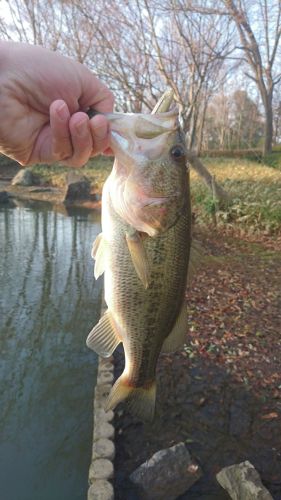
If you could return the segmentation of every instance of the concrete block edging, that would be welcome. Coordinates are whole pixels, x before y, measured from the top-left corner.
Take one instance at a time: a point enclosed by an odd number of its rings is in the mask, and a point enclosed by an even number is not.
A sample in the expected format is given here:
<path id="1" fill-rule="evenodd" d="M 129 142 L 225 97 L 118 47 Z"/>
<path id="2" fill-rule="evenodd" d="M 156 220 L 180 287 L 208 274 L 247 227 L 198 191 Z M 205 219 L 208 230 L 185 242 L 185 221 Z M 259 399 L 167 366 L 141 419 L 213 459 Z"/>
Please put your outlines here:
<path id="1" fill-rule="evenodd" d="M 114 365 L 113 356 L 106 359 L 99 357 L 98 364 L 98 368 L 97 381 L 94 396 L 94 420 L 93 441 L 91 462 L 89 470 L 89 486 L 87 500 L 114 500 L 114 489 L 111 481 L 114 475 L 114 468 L 115 446 L 114 440 L 115 432 L 113 421 L 115 412 L 111 411 L 105 412 L 104 407 L 113 383 L 113 377 Z"/>

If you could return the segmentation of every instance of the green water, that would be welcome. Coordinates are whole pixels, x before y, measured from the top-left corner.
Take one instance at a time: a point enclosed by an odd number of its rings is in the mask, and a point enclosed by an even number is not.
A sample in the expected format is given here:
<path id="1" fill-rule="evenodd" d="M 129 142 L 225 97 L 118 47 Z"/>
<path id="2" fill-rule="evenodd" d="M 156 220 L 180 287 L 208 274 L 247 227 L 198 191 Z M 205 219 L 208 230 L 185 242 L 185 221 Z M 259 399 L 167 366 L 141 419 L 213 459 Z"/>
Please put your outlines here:
<path id="1" fill-rule="evenodd" d="M 37 204 L 27 207 L 22 204 L 14 208 L 0 206 L 0 395 L 0 500 L 81 500 L 86 498 L 88 469 L 91 455 L 92 435 L 92 410 L 93 394 L 96 377 L 97 358 L 84 344 L 88 332 L 98 319 L 101 296 L 101 282 L 95 282 L 93 274 L 93 262 L 90 256 L 92 242 L 100 230 L 99 216 L 86 211 L 73 210 L 69 216 L 62 208 L 61 213 Z"/>

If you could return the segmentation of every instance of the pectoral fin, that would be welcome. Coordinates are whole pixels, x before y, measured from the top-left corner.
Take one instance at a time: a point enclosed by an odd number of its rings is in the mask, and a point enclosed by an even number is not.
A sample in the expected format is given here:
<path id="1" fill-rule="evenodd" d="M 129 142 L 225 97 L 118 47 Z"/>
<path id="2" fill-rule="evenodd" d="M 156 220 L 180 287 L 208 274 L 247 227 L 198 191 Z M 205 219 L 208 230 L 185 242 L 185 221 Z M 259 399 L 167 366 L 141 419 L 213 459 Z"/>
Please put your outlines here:
<path id="1" fill-rule="evenodd" d="M 137 231 L 133 230 L 126 233 L 126 239 L 129 251 L 137 274 L 146 289 L 148 288 L 149 284 L 150 272 L 149 265 L 145 249 L 141 237 Z"/>
<path id="2" fill-rule="evenodd" d="M 103 235 L 101 232 L 96 238 L 93 244 L 91 255 L 94 260 L 95 258 L 95 262 L 94 275 L 97 280 L 103 273 L 105 269 L 106 260 L 107 248 L 107 243 L 105 239 L 104 240 Z"/>
<path id="3" fill-rule="evenodd" d="M 178 349 L 183 346 L 185 340 L 185 336 L 187 332 L 188 321 L 187 320 L 187 310 L 186 303 L 184 302 L 178 317 L 171 332 L 170 333 L 163 343 L 161 352 L 166 353 L 174 352 Z"/>
<path id="4" fill-rule="evenodd" d="M 106 311 L 96 326 L 92 329 L 87 338 L 86 343 L 89 348 L 93 350 L 98 354 L 103 357 L 109 357 L 114 351 L 118 345 L 122 341 L 115 327 L 109 311 Z"/>

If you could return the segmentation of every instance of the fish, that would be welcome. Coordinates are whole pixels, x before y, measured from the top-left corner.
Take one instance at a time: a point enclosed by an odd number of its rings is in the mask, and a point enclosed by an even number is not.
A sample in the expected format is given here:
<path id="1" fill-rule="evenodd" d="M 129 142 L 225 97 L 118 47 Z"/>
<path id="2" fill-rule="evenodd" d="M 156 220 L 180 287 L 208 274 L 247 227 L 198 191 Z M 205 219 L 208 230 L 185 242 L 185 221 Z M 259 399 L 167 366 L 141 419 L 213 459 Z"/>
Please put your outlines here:
<path id="1" fill-rule="evenodd" d="M 110 146 L 116 156 L 112 170 L 104 185 L 102 196 L 102 230 L 93 244 L 92 255 L 95 260 L 95 279 L 104 274 L 104 293 L 107 310 L 87 338 L 87 346 L 103 357 L 110 357 L 118 345 L 122 342 L 125 355 L 125 369 L 111 389 L 105 410 L 114 409 L 120 402 L 124 402 L 131 413 L 143 420 L 152 421 L 155 413 L 156 387 L 156 366 L 160 354 L 173 352 L 183 345 L 187 328 L 187 308 L 185 300 L 191 242 L 191 209 L 185 138 L 180 125 L 178 108 L 172 105 L 174 93 L 167 91 L 150 114 L 113 113 L 109 116 L 110 128 Z"/>

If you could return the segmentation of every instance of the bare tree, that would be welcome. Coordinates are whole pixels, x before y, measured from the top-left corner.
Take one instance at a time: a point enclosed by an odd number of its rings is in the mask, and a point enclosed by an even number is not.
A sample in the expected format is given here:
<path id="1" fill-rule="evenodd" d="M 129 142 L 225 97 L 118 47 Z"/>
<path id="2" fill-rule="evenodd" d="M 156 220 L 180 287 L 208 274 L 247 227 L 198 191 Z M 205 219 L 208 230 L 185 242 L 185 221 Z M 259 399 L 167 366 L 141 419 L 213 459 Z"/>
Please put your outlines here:
<path id="1" fill-rule="evenodd" d="M 138 1 L 138 5 L 141 5 L 141 15 L 144 20 L 143 27 L 146 36 L 152 44 L 151 57 L 153 59 L 155 68 L 164 82 L 166 87 L 170 87 L 174 93 L 176 101 L 180 104 L 184 128 L 187 133 L 187 143 L 190 150 L 194 143 L 200 105 L 200 97 L 211 92 L 212 82 L 217 77 L 222 67 L 227 53 L 231 51 L 231 34 L 228 28 L 228 21 L 220 17 L 216 19 L 211 18 L 207 19 L 196 14 L 187 16 L 184 10 L 179 9 L 178 2 L 171 1 L 163 2 L 150 2 L 146 0 Z M 188 161 L 211 189 L 214 183 L 211 175 L 196 155 L 190 152 L 188 156 Z M 218 185 L 216 191 L 220 198 L 227 198 L 226 192 Z"/>
<path id="2" fill-rule="evenodd" d="M 115 0 L 113 6 L 110 0 L 66 0 L 62 1 L 56 0 L 11 0 L 9 5 L 13 25 L 9 27 L 0 24 L 0 30 L 4 35 L 61 50 L 86 64 L 105 80 L 115 93 L 118 107 L 126 111 L 141 111 L 145 108 L 152 109 L 159 94 L 167 86 L 173 89 L 177 101 L 181 107 L 184 126 L 189 133 L 188 138 L 189 147 L 193 147 L 200 109 L 200 97 L 210 92 L 229 49 L 229 40 L 228 21 L 219 17 L 206 19 L 196 14 L 187 16 L 185 12 L 176 8 L 173 1 L 165 0 L 164 6 L 155 0 L 151 2 L 147 0 Z M 204 174 L 207 184 L 211 185 L 211 176 L 203 165 L 198 171 L 200 175 Z M 196 170 L 198 165 L 191 154 L 190 162 Z"/>
<path id="3" fill-rule="evenodd" d="M 259 90 L 262 100 L 265 112 L 265 125 L 264 154 L 270 153 L 272 149 L 273 127 L 273 120 L 272 103 L 274 86 L 280 81 L 281 77 L 280 66 L 275 73 L 274 66 L 279 51 L 281 32 L 281 4 L 280 0 L 258 0 L 254 6 L 258 10 L 256 19 L 250 2 L 246 1 L 222 0 L 226 8 L 237 26 L 241 42 L 241 48 L 245 55 L 244 59 L 248 66 L 250 71 L 247 76 L 255 82 Z M 258 19 L 258 29 L 254 26 Z"/>
<path id="4" fill-rule="evenodd" d="M 45 46 L 53 50 L 58 50 L 61 40 L 61 34 L 63 30 L 64 7 L 64 3 L 57 0 L 9 0 L 6 4 L 8 19 L 0 16 L 0 34 L 1 38 L 17 41 L 26 42 Z"/>
<path id="5" fill-rule="evenodd" d="M 281 144 L 281 87 L 280 83 L 277 90 L 276 88 L 276 90 L 273 102 L 273 142 L 276 146 Z"/>
<path id="6" fill-rule="evenodd" d="M 185 130 L 189 130 L 188 139 L 188 144 L 190 148 L 194 146 L 199 109 L 202 96 L 211 93 L 219 78 L 225 59 L 231 48 L 231 35 L 228 20 L 220 17 L 211 17 L 207 18 L 194 12 L 187 12 L 181 7 L 181 3 L 173 0 L 167 0 L 163 2 L 151 2 L 143 0 L 143 10 L 148 20 L 146 24 L 146 32 L 150 35 L 154 49 L 152 56 L 155 60 L 156 67 L 165 84 L 173 89 L 176 99 L 181 107 Z"/>
<path id="7" fill-rule="evenodd" d="M 239 35 L 240 43 L 237 47 L 242 53 L 241 59 L 245 64 L 248 69 L 246 75 L 255 83 L 262 100 L 265 113 L 264 148 L 263 149 L 264 154 L 270 153 L 272 149 L 273 125 L 273 119 L 272 104 L 274 88 L 281 79 L 281 73 L 280 69 L 281 61 L 280 41 L 281 35 L 281 4 L 280 0 L 218 0 L 215 8 L 209 1 L 207 5 L 205 0 L 199 1 L 189 0 L 185 2 L 185 8 L 187 12 L 196 12 L 210 16 L 214 15 L 229 16 L 235 24 Z"/>

